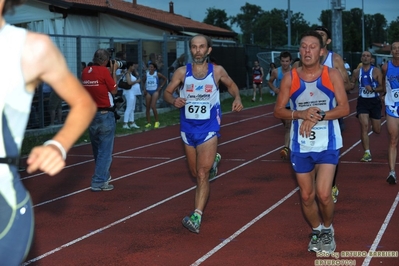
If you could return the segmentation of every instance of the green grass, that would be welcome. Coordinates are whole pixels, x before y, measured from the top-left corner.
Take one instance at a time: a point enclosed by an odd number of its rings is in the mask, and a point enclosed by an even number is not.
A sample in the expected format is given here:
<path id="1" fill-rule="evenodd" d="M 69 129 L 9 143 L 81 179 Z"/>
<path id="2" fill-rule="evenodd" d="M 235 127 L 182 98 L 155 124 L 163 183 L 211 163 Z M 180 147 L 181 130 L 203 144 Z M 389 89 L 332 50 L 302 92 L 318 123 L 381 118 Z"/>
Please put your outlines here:
<path id="1" fill-rule="evenodd" d="M 21 155 L 24 156 L 28 155 L 33 147 L 40 145 L 54 136 L 53 132 L 52 134 L 45 134 L 37 136 L 29 136 L 25 137 L 22 146 L 21 151 Z M 153 128 L 147 129 L 143 127 L 147 123 L 145 116 L 134 121 L 142 128 L 138 129 L 122 129 L 123 124 L 119 121 L 117 124 L 116 131 L 115 135 L 118 136 L 137 133 L 150 130 L 154 130 Z M 252 95 L 245 95 L 241 94 L 241 99 L 245 109 L 246 108 L 253 107 L 270 103 L 275 102 L 276 98 L 272 96 L 268 93 L 264 93 L 262 102 L 257 101 L 252 103 Z M 159 121 L 161 121 L 161 127 L 179 124 L 180 120 L 179 111 L 180 110 L 176 109 L 165 113 L 159 114 Z M 233 100 L 233 98 L 229 97 L 221 102 L 222 113 L 230 112 Z M 89 135 L 87 130 L 78 140 L 75 144 L 87 143 L 89 140 Z"/>

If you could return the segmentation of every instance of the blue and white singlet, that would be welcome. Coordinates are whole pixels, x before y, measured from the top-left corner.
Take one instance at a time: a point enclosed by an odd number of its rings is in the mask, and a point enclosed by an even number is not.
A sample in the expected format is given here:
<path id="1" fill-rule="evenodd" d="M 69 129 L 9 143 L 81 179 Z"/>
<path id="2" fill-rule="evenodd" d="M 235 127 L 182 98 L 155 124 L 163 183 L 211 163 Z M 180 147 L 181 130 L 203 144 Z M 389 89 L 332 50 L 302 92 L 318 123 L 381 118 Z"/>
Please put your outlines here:
<path id="1" fill-rule="evenodd" d="M 221 118 L 221 111 L 219 89 L 215 82 L 213 72 L 213 65 L 208 62 L 208 71 L 205 77 L 201 79 L 198 79 L 193 76 L 191 63 L 186 65 L 186 74 L 184 82 L 180 89 L 180 97 L 186 99 L 186 103 L 185 107 L 180 109 L 181 132 L 190 133 L 198 133 L 217 132 L 220 130 Z"/>
<path id="2" fill-rule="evenodd" d="M 301 79 L 298 74 L 296 69 L 292 69 L 292 83 L 290 91 L 290 101 L 292 110 L 305 110 L 311 107 L 318 107 L 324 111 L 328 111 L 336 107 L 337 103 L 335 97 L 334 88 L 331 82 L 328 71 L 328 67 L 324 65 L 321 76 L 311 82 L 307 82 Z M 342 147 L 342 138 L 338 120 L 336 119 L 319 121 L 312 129 L 310 137 L 302 137 L 299 132 L 301 124 L 304 120 L 299 119 L 292 121 L 291 132 L 291 137 L 290 148 L 292 152 L 306 153 L 307 152 L 319 152 L 327 150 L 336 150 Z"/>
<path id="3" fill-rule="evenodd" d="M 390 60 L 388 63 L 386 75 L 385 79 L 386 83 L 386 94 L 385 99 L 386 111 L 388 115 L 399 118 L 399 66 L 394 66 Z"/>
<path id="4" fill-rule="evenodd" d="M 362 67 L 360 68 L 358 80 L 359 80 L 359 96 L 363 98 L 379 98 L 379 93 L 375 92 L 371 92 L 366 89 L 365 86 L 370 85 L 370 86 L 375 88 L 379 85 L 377 80 L 374 80 L 373 75 L 374 66 L 370 66 L 369 70 L 365 72 Z"/>

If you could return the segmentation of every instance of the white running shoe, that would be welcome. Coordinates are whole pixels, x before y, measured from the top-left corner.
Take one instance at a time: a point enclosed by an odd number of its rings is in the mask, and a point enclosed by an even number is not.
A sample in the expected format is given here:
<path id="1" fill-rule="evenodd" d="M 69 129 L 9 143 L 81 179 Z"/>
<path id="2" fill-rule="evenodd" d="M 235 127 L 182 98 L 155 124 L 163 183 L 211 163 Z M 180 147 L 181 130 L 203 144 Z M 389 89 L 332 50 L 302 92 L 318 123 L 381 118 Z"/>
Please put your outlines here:
<path id="1" fill-rule="evenodd" d="M 133 123 L 131 125 L 130 123 L 130 128 L 136 128 L 136 129 L 140 128 L 137 124 Z"/>

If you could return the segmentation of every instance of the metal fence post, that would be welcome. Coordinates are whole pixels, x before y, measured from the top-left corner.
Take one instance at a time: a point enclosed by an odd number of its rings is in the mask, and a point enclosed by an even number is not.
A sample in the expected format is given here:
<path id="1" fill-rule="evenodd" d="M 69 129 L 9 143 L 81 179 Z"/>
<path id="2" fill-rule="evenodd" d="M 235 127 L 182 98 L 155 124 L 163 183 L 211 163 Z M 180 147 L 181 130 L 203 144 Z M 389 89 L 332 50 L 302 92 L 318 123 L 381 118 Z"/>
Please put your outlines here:
<path id="1" fill-rule="evenodd" d="M 138 40 L 138 65 L 139 63 L 138 70 L 140 75 L 140 79 L 142 80 L 143 68 L 143 42 L 140 38 L 140 40 Z M 139 95 L 138 100 L 138 107 L 136 104 L 136 108 L 138 112 L 142 112 L 143 108 L 143 95 Z M 141 85 L 144 86 L 146 85 L 141 82 Z M 141 90 L 143 89 L 142 87 Z"/>
<path id="2" fill-rule="evenodd" d="M 41 83 L 38 88 L 38 104 L 39 122 L 39 128 L 44 128 L 44 105 L 43 88 L 43 83 Z"/>
<path id="3" fill-rule="evenodd" d="M 77 70 L 78 72 L 76 74 L 79 79 L 81 78 L 81 74 L 83 70 L 82 65 L 82 40 L 81 36 L 77 36 L 76 39 L 76 47 L 77 65 Z"/>

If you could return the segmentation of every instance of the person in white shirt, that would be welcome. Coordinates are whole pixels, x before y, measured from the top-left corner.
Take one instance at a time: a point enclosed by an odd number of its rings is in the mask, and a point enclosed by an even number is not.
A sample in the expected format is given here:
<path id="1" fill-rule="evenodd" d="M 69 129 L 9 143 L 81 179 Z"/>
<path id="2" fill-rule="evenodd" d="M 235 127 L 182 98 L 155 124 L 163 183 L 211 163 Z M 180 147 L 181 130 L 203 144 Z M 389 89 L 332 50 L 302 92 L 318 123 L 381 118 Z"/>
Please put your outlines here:
<path id="1" fill-rule="evenodd" d="M 138 64 L 131 62 L 127 62 L 127 69 L 126 73 L 123 77 L 123 80 L 127 82 L 132 88 L 123 90 L 123 95 L 126 101 L 126 108 L 124 114 L 124 122 L 123 129 L 129 129 L 133 128 L 137 129 L 140 128 L 135 122 L 134 115 L 137 98 L 138 95 L 141 95 L 140 85 L 141 79 L 140 81 L 139 75 L 137 69 Z"/>

